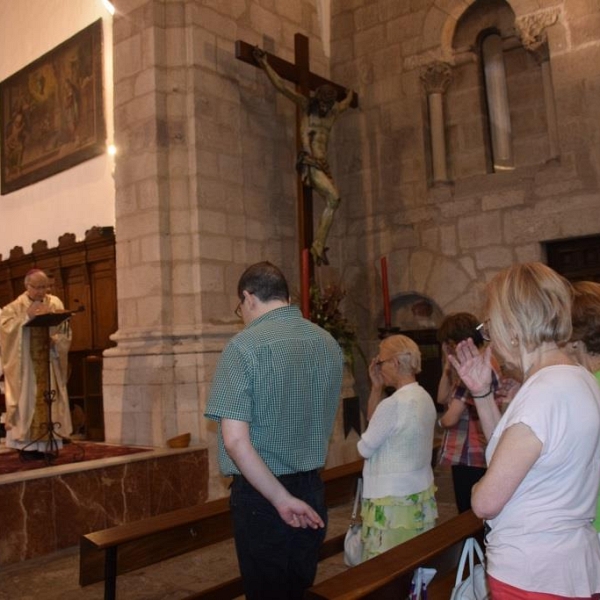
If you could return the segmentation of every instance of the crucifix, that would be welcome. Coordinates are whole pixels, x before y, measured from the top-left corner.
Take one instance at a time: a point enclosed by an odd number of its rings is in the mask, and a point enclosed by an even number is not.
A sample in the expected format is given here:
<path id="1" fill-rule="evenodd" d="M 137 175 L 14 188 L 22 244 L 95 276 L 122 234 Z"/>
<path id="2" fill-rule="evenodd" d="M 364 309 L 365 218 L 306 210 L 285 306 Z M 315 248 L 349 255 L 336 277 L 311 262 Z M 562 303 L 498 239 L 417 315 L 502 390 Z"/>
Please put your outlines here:
<path id="1" fill-rule="evenodd" d="M 278 91 L 296 103 L 296 144 L 298 155 L 296 166 L 298 171 L 297 188 L 298 201 L 297 206 L 300 267 L 302 274 L 306 266 L 302 260 L 303 252 L 309 247 L 312 258 L 309 281 L 301 280 L 302 298 L 308 298 L 308 290 L 304 289 L 312 278 L 313 264 L 328 264 L 325 242 L 340 199 L 327 162 L 327 145 L 331 128 L 338 115 L 350 106 L 355 107 L 359 104 L 356 94 L 310 71 L 309 62 L 309 44 L 307 36 L 296 33 L 295 38 L 295 63 L 291 63 L 240 40 L 236 41 L 235 54 L 238 59 L 264 70 L 271 82 Z M 326 205 L 318 226 L 316 238 L 313 235 L 313 215 L 312 192 L 313 188 L 324 198 Z M 295 91 L 285 85 L 285 81 L 295 83 Z"/>

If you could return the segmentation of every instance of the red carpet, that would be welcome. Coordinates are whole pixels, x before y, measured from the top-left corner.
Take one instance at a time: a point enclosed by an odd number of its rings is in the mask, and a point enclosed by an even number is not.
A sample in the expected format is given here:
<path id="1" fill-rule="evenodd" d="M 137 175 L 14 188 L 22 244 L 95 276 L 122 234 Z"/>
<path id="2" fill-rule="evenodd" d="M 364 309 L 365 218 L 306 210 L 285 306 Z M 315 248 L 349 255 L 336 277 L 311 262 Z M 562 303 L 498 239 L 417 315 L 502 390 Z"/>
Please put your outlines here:
<path id="1" fill-rule="evenodd" d="M 49 466 L 53 466 L 88 461 L 97 459 L 114 457 L 149 451 L 147 448 L 120 446 L 112 446 L 82 441 L 77 441 L 66 445 L 60 450 L 57 458 L 48 463 L 44 460 L 22 461 L 17 450 L 0 453 L 0 475 L 4 474 L 45 468 Z"/>

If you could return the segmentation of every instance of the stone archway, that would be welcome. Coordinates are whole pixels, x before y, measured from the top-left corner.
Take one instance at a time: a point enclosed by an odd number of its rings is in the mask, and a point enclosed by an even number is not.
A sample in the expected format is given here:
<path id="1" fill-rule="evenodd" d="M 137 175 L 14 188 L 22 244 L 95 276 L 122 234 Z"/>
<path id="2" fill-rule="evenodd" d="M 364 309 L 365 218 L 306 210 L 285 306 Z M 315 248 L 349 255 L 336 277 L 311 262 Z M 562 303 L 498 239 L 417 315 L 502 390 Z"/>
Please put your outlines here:
<path id="1" fill-rule="evenodd" d="M 422 33 L 423 44 L 422 48 L 424 52 L 437 54 L 438 59 L 452 64 L 454 55 L 452 44 L 456 27 L 460 19 L 466 10 L 478 0 L 451 0 L 447 2 L 440 0 L 435 0 L 434 5 L 430 8 L 424 21 Z M 517 19 L 531 13 L 528 9 L 532 4 L 526 0 L 506 0 L 507 4 L 511 7 Z M 552 7 L 555 12 L 557 7 Z"/>

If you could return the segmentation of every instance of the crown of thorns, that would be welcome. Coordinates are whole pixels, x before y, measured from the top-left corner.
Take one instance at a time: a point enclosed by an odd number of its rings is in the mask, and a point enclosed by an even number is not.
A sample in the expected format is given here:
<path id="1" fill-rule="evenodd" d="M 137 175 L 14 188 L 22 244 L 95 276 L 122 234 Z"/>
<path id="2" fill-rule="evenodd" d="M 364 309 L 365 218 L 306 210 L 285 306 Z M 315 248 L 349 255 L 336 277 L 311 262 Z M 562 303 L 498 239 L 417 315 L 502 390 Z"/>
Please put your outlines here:
<path id="1" fill-rule="evenodd" d="M 315 91 L 315 96 L 319 101 L 328 102 L 335 102 L 337 98 L 337 91 L 331 84 L 325 84 L 318 87 Z"/>

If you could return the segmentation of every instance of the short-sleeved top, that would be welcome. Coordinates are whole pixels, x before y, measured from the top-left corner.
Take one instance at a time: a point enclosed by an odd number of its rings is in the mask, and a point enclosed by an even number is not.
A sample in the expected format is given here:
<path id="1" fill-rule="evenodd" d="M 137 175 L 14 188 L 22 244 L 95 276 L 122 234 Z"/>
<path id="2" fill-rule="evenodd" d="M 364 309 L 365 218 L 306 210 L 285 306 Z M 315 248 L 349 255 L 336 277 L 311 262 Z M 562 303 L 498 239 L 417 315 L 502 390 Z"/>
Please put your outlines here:
<path id="1" fill-rule="evenodd" d="M 588 597 L 600 591 L 600 543 L 591 523 L 594 516 L 600 476 L 600 391 L 594 377 L 581 366 L 557 365 L 541 369 L 525 382 L 510 404 L 494 431 L 486 452 L 487 458 L 491 461 L 503 431 L 518 422 L 527 425 L 542 444 L 541 454 L 498 515 L 487 523 L 492 527 L 487 536 L 487 569 L 491 576 L 505 583 L 527 591 L 549 593 L 569 597 Z"/>
<path id="2" fill-rule="evenodd" d="M 339 345 L 329 333 L 302 317 L 297 306 L 284 306 L 270 311 L 250 323 L 226 345 L 218 363 L 205 413 L 205 417 L 219 422 L 218 441 L 218 454 L 220 470 L 224 476 L 241 474 L 225 450 L 220 425 L 221 418 L 243 421 L 250 423 L 250 441 L 269 469 L 277 476 L 312 470 L 324 466 L 330 437 L 340 396 L 343 367 L 343 356 Z"/>

